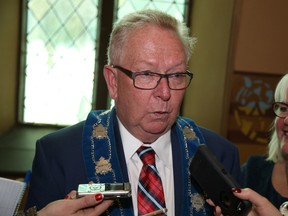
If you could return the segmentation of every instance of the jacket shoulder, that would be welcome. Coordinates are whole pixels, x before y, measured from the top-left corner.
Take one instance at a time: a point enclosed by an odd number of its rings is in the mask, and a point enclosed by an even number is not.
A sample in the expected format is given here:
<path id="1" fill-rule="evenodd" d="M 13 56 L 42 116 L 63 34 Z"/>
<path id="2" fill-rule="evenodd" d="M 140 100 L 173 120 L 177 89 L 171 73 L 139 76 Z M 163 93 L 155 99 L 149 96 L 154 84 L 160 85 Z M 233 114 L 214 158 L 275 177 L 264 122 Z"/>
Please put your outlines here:
<path id="1" fill-rule="evenodd" d="M 74 125 L 66 127 L 49 134 L 44 136 L 37 141 L 38 145 L 42 145 L 42 147 L 46 148 L 46 145 L 49 145 L 49 149 L 53 149 L 57 150 L 69 147 L 69 148 L 73 147 L 73 144 L 80 144 L 81 146 L 82 138 L 82 134 L 83 130 L 84 122 L 81 122 Z"/>

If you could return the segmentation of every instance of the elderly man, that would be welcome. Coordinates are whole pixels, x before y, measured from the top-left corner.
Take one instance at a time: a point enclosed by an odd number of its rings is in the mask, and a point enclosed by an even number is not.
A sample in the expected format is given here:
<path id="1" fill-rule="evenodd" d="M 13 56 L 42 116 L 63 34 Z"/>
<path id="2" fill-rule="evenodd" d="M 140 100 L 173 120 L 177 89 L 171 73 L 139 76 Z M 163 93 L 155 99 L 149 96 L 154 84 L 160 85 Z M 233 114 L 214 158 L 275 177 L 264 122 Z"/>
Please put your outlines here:
<path id="1" fill-rule="evenodd" d="M 238 153 L 236 147 L 223 138 L 208 130 L 197 126 L 192 120 L 178 116 L 185 91 L 194 75 L 186 68 L 195 39 L 189 37 L 189 32 L 186 26 L 170 16 L 162 12 L 153 10 L 145 10 L 136 12 L 126 16 L 114 25 L 108 49 L 108 63 L 104 68 L 104 74 L 111 98 L 115 99 L 115 106 L 112 110 L 102 111 L 92 111 L 88 116 L 86 121 L 46 136 L 37 141 L 36 153 L 33 166 L 30 191 L 26 207 L 36 206 L 40 209 L 52 201 L 62 198 L 72 190 L 77 188 L 78 184 L 92 182 L 130 182 L 132 190 L 132 198 L 118 199 L 105 212 L 110 215 L 142 215 L 156 211 L 167 211 L 166 215 L 213 215 L 213 210 L 205 201 L 189 175 L 189 163 L 200 143 L 206 144 L 221 161 L 230 173 L 239 180 L 240 171 Z"/>

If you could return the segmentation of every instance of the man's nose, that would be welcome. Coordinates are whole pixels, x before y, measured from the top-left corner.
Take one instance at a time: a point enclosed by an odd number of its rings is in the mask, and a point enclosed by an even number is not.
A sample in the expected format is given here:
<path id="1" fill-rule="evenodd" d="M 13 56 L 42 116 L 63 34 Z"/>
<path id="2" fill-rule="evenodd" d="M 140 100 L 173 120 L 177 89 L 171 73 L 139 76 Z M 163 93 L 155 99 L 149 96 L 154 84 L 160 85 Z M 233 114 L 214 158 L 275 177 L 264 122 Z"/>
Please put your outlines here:
<path id="1" fill-rule="evenodd" d="M 156 90 L 156 94 L 158 94 L 155 96 L 161 97 L 164 101 L 165 99 L 165 101 L 170 99 L 171 95 L 171 89 L 169 87 L 168 78 L 164 77 L 162 77 L 159 82 L 155 90 Z"/>

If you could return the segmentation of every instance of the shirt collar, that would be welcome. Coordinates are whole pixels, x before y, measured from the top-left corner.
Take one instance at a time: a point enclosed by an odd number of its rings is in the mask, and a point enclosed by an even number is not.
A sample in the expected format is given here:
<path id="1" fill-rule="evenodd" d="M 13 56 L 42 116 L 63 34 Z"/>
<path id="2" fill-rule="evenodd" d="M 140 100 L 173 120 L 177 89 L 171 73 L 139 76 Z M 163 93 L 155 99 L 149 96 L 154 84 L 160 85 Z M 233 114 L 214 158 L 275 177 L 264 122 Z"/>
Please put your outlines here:
<path id="1" fill-rule="evenodd" d="M 170 130 L 160 137 L 154 142 L 150 144 L 146 144 L 152 147 L 158 157 L 168 168 L 172 168 L 172 164 L 170 159 L 172 155 L 171 154 L 171 130 Z M 141 145 L 143 145 L 143 142 L 138 139 L 131 134 L 124 126 L 121 122 L 117 116 L 123 147 L 126 160 L 126 163 L 131 159 Z"/>
<path id="2" fill-rule="evenodd" d="M 171 130 L 170 130 L 167 132 L 156 140 L 156 141 L 151 144 L 151 146 L 160 160 L 164 162 L 165 166 L 169 168 L 173 165 L 168 162 L 173 160 L 170 160 L 171 154 L 171 135 L 170 137 Z"/>

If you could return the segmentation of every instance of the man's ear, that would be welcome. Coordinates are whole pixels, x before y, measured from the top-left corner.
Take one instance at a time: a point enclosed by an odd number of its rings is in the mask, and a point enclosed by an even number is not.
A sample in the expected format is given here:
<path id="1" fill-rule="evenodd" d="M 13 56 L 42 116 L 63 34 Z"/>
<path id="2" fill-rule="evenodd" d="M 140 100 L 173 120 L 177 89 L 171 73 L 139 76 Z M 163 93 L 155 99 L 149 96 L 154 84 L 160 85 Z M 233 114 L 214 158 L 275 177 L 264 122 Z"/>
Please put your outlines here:
<path id="1" fill-rule="evenodd" d="M 112 99 L 117 99 L 117 74 L 116 69 L 109 65 L 105 65 L 104 68 L 104 75 L 109 92 Z"/>

